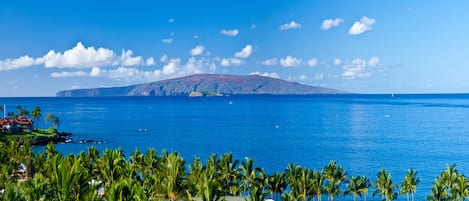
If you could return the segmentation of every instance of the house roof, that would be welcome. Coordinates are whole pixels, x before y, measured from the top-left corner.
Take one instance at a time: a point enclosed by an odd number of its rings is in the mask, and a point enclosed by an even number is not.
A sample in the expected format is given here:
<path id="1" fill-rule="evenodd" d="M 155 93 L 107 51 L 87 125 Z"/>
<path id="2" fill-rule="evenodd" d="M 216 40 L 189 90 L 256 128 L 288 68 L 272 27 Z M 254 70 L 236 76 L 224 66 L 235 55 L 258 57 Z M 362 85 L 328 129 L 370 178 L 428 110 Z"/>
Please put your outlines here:
<path id="1" fill-rule="evenodd" d="M 30 118 L 25 117 L 21 116 L 20 116 L 16 118 L 15 121 L 17 124 L 24 125 L 29 125 L 33 124 L 32 121 L 32 119 Z"/>
<path id="2" fill-rule="evenodd" d="M 24 125 L 32 125 L 33 123 L 31 118 L 23 117 L 24 116 L 20 116 L 13 119 L 14 118 L 1 118 L 0 121 L 0 125 L 11 125 L 15 124 Z"/>
<path id="3" fill-rule="evenodd" d="M 0 125 L 12 125 L 14 123 L 13 119 L 9 118 L 1 118 L 0 121 Z"/>

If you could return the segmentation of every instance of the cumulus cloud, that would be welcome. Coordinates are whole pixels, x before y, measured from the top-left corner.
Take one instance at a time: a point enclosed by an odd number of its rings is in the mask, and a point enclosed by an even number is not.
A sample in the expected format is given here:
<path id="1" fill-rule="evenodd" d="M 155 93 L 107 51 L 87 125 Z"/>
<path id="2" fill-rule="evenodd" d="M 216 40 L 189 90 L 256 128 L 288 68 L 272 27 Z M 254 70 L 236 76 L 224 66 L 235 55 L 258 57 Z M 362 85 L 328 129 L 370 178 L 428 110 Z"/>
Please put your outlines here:
<path id="1" fill-rule="evenodd" d="M 261 61 L 261 64 L 267 66 L 273 66 L 277 65 L 278 61 L 278 59 L 276 58 L 272 58 L 268 59 Z"/>
<path id="2" fill-rule="evenodd" d="M 235 58 L 222 58 L 220 62 L 220 65 L 225 67 L 234 66 L 239 66 L 243 64 L 244 63 L 241 59 Z"/>
<path id="3" fill-rule="evenodd" d="M 270 72 L 272 73 L 266 72 L 262 73 L 258 71 L 254 72 L 253 72 L 248 75 L 257 75 L 262 76 L 275 78 L 279 78 L 278 74 L 275 72 Z"/>
<path id="4" fill-rule="evenodd" d="M 375 66 L 379 64 L 380 60 L 378 57 L 372 56 L 374 57 L 371 57 L 368 61 L 368 65 L 371 66 Z"/>
<path id="5" fill-rule="evenodd" d="M 343 68 L 342 77 L 345 79 L 347 79 L 364 78 L 372 76 L 371 67 L 377 66 L 380 62 L 378 57 L 371 57 L 368 61 L 364 59 L 357 58 L 348 63 L 344 64 Z"/>
<path id="6" fill-rule="evenodd" d="M 334 58 L 333 64 L 337 66 L 338 66 L 342 64 L 342 60 L 338 58 Z"/>
<path id="7" fill-rule="evenodd" d="M 284 58 L 281 58 L 280 61 L 280 65 L 283 67 L 293 67 L 300 66 L 302 64 L 302 60 L 298 58 L 292 56 L 288 56 Z"/>
<path id="8" fill-rule="evenodd" d="M 236 52 L 234 56 L 238 58 L 247 58 L 252 54 L 253 50 L 253 49 L 252 45 L 249 45 L 249 44 L 245 46 L 240 52 Z"/>
<path id="9" fill-rule="evenodd" d="M 113 51 L 108 49 L 102 48 L 95 49 L 93 46 L 89 47 L 85 47 L 80 41 L 73 49 L 67 50 L 62 53 L 51 50 L 44 56 L 42 58 L 44 61 L 44 66 L 47 68 L 53 67 L 62 68 L 84 68 L 101 66 L 112 65 L 114 61 L 116 55 Z"/>
<path id="10" fill-rule="evenodd" d="M 94 67 L 94 69 L 93 67 L 90 73 L 90 76 L 95 77 L 97 77 L 101 75 L 102 74 L 102 70 L 98 67 Z"/>
<path id="11" fill-rule="evenodd" d="M 201 55 L 204 52 L 205 48 L 205 47 L 201 45 L 197 45 L 197 46 L 190 50 L 190 54 L 193 56 Z"/>
<path id="12" fill-rule="evenodd" d="M 220 34 L 228 36 L 232 36 L 233 37 L 238 35 L 239 33 L 240 32 L 236 29 L 230 30 L 226 30 L 224 29 L 220 31 Z"/>
<path id="13" fill-rule="evenodd" d="M 153 57 L 151 57 L 146 60 L 146 65 L 148 66 L 155 65 L 155 62 Z"/>
<path id="14" fill-rule="evenodd" d="M 121 80 L 129 82 L 135 82 L 152 81 L 176 77 L 198 73 L 208 72 L 212 71 L 216 69 L 216 65 L 209 59 L 202 58 L 190 57 L 185 64 L 183 63 L 180 58 L 166 58 L 166 62 L 161 68 L 151 69 L 147 69 L 143 70 L 135 67 L 130 67 L 120 66 L 116 68 L 110 69 L 101 68 L 97 67 L 90 69 L 92 70 L 88 73 L 85 72 L 80 74 L 84 76 L 99 77 L 103 77 L 112 79 L 117 80 Z M 54 76 L 58 77 L 61 75 L 57 72 Z"/>
<path id="15" fill-rule="evenodd" d="M 376 22 L 376 20 L 372 18 L 369 18 L 365 16 L 361 18 L 360 21 L 355 22 L 349 30 L 349 35 L 358 35 L 364 33 L 364 32 L 372 30 L 373 26 Z"/>
<path id="16" fill-rule="evenodd" d="M 142 62 L 142 58 L 141 56 L 133 57 L 133 52 L 131 50 L 127 50 L 127 51 L 122 50 L 121 58 L 120 59 L 120 63 L 118 64 L 125 66 L 131 66 L 140 65 Z"/>
<path id="17" fill-rule="evenodd" d="M 309 59 L 307 63 L 309 67 L 315 67 L 316 66 L 318 62 L 316 58 L 313 58 Z"/>
<path id="18" fill-rule="evenodd" d="M 163 41 L 162 42 L 166 44 L 171 44 L 173 42 L 173 38 L 165 38 L 161 40 Z"/>
<path id="19" fill-rule="evenodd" d="M 169 57 L 167 56 L 169 55 L 164 54 L 162 57 L 161 55 L 160 62 L 165 63 L 166 63 Z"/>
<path id="20" fill-rule="evenodd" d="M 55 72 L 51 73 L 51 75 L 50 76 L 54 78 L 58 78 L 75 77 L 79 77 L 86 76 L 89 74 L 83 71 L 67 72 L 63 71 L 65 72 Z"/>
<path id="21" fill-rule="evenodd" d="M 0 60 L 0 72 L 3 71 L 14 70 L 22 68 L 29 67 L 35 65 L 40 64 L 44 61 L 36 59 L 35 59 L 27 55 L 14 59 L 12 59 Z"/>
<path id="22" fill-rule="evenodd" d="M 302 27 L 302 25 L 294 21 L 290 21 L 292 22 L 280 25 L 280 30 L 298 29 Z"/>
<path id="23" fill-rule="evenodd" d="M 114 51 L 104 48 L 86 47 L 79 41 L 76 46 L 63 52 L 57 52 L 51 49 L 48 53 L 41 57 L 33 58 L 28 55 L 13 59 L 0 60 L 0 71 L 11 70 L 28 67 L 36 65 L 43 65 L 47 68 L 88 68 L 110 66 L 126 66 L 153 65 L 151 57 L 145 60 L 140 56 L 133 56 L 133 52 L 130 50 L 122 50 L 122 54 L 120 56 L 114 53 Z"/>
<path id="24" fill-rule="evenodd" d="M 324 20 L 320 28 L 323 30 L 327 30 L 331 28 L 339 26 L 343 21 L 343 19 L 339 18 L 335 18 L 337 19 L 328 19 Z"/>

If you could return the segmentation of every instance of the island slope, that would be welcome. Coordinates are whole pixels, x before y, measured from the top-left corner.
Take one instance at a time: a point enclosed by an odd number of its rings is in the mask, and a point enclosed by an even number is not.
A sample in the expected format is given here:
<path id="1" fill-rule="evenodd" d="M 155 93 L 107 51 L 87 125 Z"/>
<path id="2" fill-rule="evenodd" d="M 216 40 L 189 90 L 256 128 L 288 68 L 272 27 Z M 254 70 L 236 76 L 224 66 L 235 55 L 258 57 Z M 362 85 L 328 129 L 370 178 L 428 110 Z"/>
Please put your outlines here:
<path id="1" fill-rule="evenodd" d="M 245 76 L 237 75 L 201 74 L 198 74 L 189 76 L 165 80 L 149 83 L 122 87 L 100 88 L 80 89 L 60 91 L 56 95 L 59 97 L 82 97 L 105 96 L 187 96 L 192 92 L 217 92 L 224 95 L 247 95 L 260 94 L 283 95 L 299 95 L 322 94 L 329 94 L 348 93 L 343 91 L 320 87 L 310 86 L 269 77 L 254 75 Z"/>

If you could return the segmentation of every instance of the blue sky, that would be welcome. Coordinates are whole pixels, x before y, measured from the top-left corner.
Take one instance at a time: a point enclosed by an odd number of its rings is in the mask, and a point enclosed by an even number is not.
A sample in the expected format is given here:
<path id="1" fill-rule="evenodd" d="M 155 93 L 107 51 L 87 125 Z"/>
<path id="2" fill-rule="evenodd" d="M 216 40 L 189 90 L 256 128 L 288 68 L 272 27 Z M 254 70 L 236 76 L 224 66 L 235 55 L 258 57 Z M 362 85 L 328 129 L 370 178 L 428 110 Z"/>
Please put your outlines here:
<path id="1" fill-rule="evenodd" d="M 327 87 L 361 93 L 448 93 L 469 92 L 469 62 L 466 58 L 469 54 L 469 1 L 350 1 L 346 0 L 316 1 L 282 1 L 278 0 L 252 1 L 245 0 L 237 1 L 89 1 L 6 1 L 0 2 L 0 96 L 53 96 L 60 90 L 80 88 L 120 86 L 154 81 L 198 73 L 216 73 L 245 75 L 260 74 L 311 85 Z"/>

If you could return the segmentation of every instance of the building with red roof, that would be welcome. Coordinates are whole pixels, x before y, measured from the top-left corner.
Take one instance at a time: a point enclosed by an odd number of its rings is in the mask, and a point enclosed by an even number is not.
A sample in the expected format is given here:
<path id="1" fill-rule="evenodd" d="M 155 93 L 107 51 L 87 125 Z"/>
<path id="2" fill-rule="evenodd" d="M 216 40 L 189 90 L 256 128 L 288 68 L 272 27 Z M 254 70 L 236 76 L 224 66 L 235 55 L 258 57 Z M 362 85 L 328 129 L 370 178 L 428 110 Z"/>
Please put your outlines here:
<path id="1" fill-rule="evenodd" d="M 20 117 L 10 118 L 1 118 L 0 121 L 0 131 L 1 133 L 18 132 L 24 132 L 28 131 L 33 130 L 33 123 L 32 119 L 27 117 L 19 116 Z"/>

